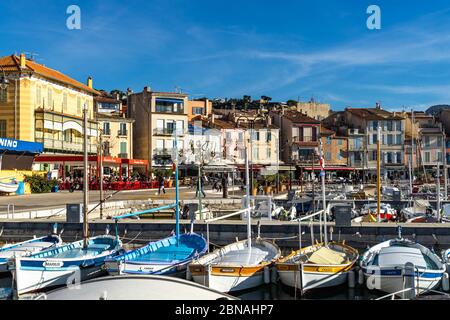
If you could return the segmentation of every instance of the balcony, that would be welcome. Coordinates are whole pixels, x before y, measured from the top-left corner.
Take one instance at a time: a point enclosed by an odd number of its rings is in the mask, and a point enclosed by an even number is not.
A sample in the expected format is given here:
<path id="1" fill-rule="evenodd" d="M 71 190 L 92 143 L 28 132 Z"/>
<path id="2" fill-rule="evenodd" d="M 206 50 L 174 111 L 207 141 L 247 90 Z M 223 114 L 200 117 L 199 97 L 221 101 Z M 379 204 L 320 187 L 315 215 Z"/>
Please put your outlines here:
<path id="1" fill-rule="evenodd" d="M 353 152 L 360 152 L 364 151 L 364 147 L 363 145 L 359 145 L 349 144 L 348 149 L 348 151 Z"/>
<path id="2" fill-rule="evenodd" d="M 153 130 L 153 134 L 156 135 L 164 135 L 168 136 L 173 135 L 176 130 L 178 134 L 179 135 L 183 135 L 185 134 L 183 130 L 177 130 L 174 128 L 156 128 Z"/>
<path id="3" fill-rule="evenodd" d="M 119 153 L 118 155 L 118 159 L 119 158 L 127 159 L 128 157 L 128 153 Z"/>
<path id="4" fill-rule="evenodd" d="M 297 136 L 293 137 L 293 144 L 297 145 L 298 146 L 306 146 L 311 147 L 318 146 L 318 140 L 316 136 Z"/>
<path id="5" fill-rule="evenodd" d="M 106 129 L 108 130 L 103 130 L 103 135 L 106 136 L 110 136 L 111 134 L 111 133 L 110 129 Z"/>
<path id="6" fill-rule="evenodd" d="M 172 154 L 170 149 L 164 148 L 156 148 L 154 149 L 153 150 L 153 155 L 156 156 L 167 156 L 171 157 Z"/>
<path id="7" fill-rule="evenodd" d="M 83 144 L 81 143 L 69 142 L 61 140 L 57 140 L 46 138 L 40 138 L 36 137 L 35 140 L 37 142 L 43 143 L 44 150 L 50 150 L 59 152 L 64 153 L 83 153 Z M 88 153 L 97 154 L 97 144 L 88 144 Z"/>
<path id="8" fill-rule="evenodd" d="M 128 131 L 126 129 L 124 130 L 118 130 L 118 136 L 126 136 L 128 135 Z"/>

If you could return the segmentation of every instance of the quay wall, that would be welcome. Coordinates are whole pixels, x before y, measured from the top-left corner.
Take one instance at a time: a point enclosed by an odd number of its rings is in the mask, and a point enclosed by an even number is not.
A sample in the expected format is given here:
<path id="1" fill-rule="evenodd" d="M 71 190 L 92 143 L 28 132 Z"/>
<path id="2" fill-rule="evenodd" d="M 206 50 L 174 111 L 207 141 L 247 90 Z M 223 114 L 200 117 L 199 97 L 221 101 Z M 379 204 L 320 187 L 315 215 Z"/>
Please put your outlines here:
<path id="1" fill-rule="evenodd" d="M 332 223 L 328 223 L 328 239 L 345 241 L 354 247 L 362 250 L 377 243 L 397 237 L 397 225 L 401 225 L 403 237 L 417 241 L 422 244 L 439 251 L 450 247 L 450 224 L 423 224 L 367 223 L 353 224 L 347 227 L 337 227 Z M 54 223 L 58 222 L 58 233 L 63 229 L 62 238 L 67 242 L 82 239 L 82 225 L 77 223 L 67 223 L 63 221 L 47 219 L 21 220 L 14 221 L 2 219 L 0 223 L 1 236 L 0 241 L 13 242 L 22 241 L 34 236 L 43 236 L 52 231 Z M 173 220 L 130 220 L 121 221 L 117 225 L 119 234 L 124 244 L 141 244 L 169 236 L 176 228 Z M 194 225 L 194 231 L 207 237 L 207 227 L 209 227 L 209 237 L 211 244 L 221 246 L 231 243 L 237 239 L 245 239 L 247 235 L 247 227 L 244 221 L 224 220 L 207 224 L 199 222 Z M 261 221 L 260 228 L 254 220 L 252 227 L 252 233 L 256 236 L 259 228 L 261 237 L 275 239 L 279 246 L 286 249 L 291 248 L 296 249 L 299 245 L 299 222 Z M 103 234 L 109 225 L 110 234 L 115 234 L 115 222 L 111 220 L 93 220 L 89 226 L 91 236 Z M 311 241 L 310 226 L 312 226 L 315 238 L 319 239 L 319 222 L 311 223 L 302 223 L 302 246 L 309 245 Z M 190 221 L 181 219 L 180 226 L 180 232 L 190 231 Z"/>

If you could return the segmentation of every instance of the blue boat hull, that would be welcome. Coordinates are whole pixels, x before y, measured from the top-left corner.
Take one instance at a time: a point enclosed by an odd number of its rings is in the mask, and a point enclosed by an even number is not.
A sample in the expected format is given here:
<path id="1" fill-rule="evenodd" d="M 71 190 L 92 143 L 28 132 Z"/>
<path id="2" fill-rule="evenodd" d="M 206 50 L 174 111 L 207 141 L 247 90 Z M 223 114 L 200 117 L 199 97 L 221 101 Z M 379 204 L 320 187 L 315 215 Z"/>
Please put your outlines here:
<path id="1" fill-rule="evenodd" d="M 184 277 L 188 264 L 194 259 L 204 254 L 207 250 L 207 241 L 201 236 L 192 232 L 192 234 L 184 234 L 180 235 L 179 246 L 176 246 L 176 240 L 175 236 L 170 237 L 154 242 L 152 242 L 141 248 L 129 251 L 124 254 L 105 261 L 106 268 L 109 274 L 154 274 Z"/>

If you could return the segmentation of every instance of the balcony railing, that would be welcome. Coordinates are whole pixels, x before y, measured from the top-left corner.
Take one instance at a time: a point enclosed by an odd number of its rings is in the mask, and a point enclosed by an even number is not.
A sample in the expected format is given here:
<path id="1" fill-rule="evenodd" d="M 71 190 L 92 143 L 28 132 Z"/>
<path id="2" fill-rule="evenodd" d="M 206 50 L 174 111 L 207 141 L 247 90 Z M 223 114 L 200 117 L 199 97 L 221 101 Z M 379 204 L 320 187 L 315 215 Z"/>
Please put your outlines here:
<path id="1" fill-rule="evenodd" d="M 171 150 L 170 150 L 166 148 L 156 148 L 153 150 L 153 154 L 157 156 L 171 156 Z"/>
<path id="2" fill-rule="evenodd" d="M 40 138 L 36 137 L 35 140 L 37 142 L 43 143 L 44 149 L 47 149 L 56 150 L 60 152 L 77 152 L 82 153 L 83 151 L 83 144 L 81 143 L 69 142 L 62 140 L 57 140 L 46 138 Z M 97 153 L 97 145 L 93 144 L 88 144 L 88 152 L 91 153 Z"/>
<path id="3" fill-rule="evenodd" d="M 293 136 L 293 141 L 296 142 L 318 142 L 317 136 L 295 136 L 294 138 Z"/>
<path id="4" fill-rule="evenodd" d="M 103 135 L 105 135 L 109 136 L 111 133 L 110 129 L 106 129 L 108 130 L 103 130 Z"/>
<path id="5" fill-rule="evenodd" d="M 127 159 L 128 157 L 128 153 L 120 153 L 119 152 L 118 157 L 121 158 Z"/>
<path id="6" fill-rule="evenodd" d="M 120 130 L 122 129 L 118 130 L 118 136 L 127 136 L 128 132 L 127 130 Z"/>
<path id="7" fill-rule="evenodd" d="M 154 135 L 173 135 L 175 131 L 179 134 L 177 135 L 183 135 L 185 134 L 183 130 L 182 129 L 168 128 L 155 128 L 153 131 Z"/>

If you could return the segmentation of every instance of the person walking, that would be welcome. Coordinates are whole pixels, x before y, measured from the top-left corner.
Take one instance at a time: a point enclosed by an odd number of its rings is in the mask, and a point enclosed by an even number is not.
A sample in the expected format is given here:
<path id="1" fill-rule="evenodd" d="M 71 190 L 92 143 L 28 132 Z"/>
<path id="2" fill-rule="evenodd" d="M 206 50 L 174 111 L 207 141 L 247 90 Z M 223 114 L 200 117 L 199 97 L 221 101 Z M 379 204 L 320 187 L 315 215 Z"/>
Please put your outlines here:
<path id="1" fill-rule="evenodd" d="M 158 176 L 158 181 L 159 185 L 158 194 L 159 196 L 161 193 L 161 189 L 165 195 L 165 193 L 166 193 L 164 184 L 165 180 L 165 179 L 162 175 Z"/>
<path id="2" fill-rule="evenodd" d="M 196 197 L 198 196 L 199 190 L 199 186 L 200 188 L 200 190 L 203 195 L 203 199 L 204 197 L 205 199 L 206 195 L 204 191 L 204 189 L 205 179 L 203 175 L 201 175 L 199 183 L 197 180 L 196 189 Z M 200 186 L 199 185 L 200 183 Z"/>

